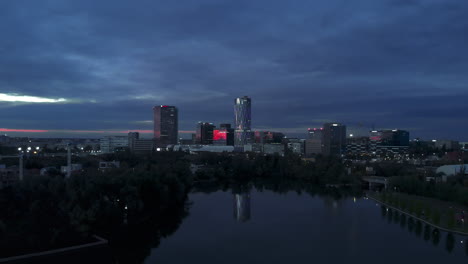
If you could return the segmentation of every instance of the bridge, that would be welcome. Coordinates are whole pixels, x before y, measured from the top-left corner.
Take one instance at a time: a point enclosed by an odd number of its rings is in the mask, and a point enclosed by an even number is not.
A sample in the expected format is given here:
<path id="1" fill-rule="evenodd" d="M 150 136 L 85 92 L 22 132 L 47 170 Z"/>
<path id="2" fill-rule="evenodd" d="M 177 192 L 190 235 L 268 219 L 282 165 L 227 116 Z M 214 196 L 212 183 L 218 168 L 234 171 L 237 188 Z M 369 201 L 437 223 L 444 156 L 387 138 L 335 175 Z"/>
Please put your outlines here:
<path id="1" fill-rule="evenodd" d="M 367 182 L 369 185 L 369 189 L 372 189 L 372 187 L 378 184 L 380 185 L 384 185 L 384 188 L 387 189 L 388 183 L 388 177 L 374 176 L 368 176 L 362 178 L 362 181 Z"/>

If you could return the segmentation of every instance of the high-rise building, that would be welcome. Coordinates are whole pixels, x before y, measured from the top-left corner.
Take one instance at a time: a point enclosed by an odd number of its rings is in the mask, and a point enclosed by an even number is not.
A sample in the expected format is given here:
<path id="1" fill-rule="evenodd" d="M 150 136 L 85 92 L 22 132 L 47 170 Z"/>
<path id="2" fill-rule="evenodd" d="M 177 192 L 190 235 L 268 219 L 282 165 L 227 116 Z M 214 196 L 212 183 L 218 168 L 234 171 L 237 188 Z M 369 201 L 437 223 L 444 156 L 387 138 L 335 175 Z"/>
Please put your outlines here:
<path id="1" fill-rule="evenodd" d="M 346 146 L 346 126 L 342 124 L 338 123 L 325 123 L 323 129 L 323 149 L 322 153 L 325 155 L 342 156 L 340 155 L 345 154 Z"/>
<path id="2" fill-rule="evenodd" d="M 323 145 L 323 128 L 309 128 L 308 131 L 308 139 L 306 139 L 305 146 L 305 155 L 309 157 L 313 155 L 320 154 L 322 153 Z"/>
<path id="3" fill-rule="evenodd" d="M 134 145 L 137 139 L 138 141 L 139 137 L 139 132 L 129 132 L 128 135 L 128 145 L 130 150 L 132 150 Z"/>
<path id="4" fill-rule="evenodd" d="M 162 105 L 153 107 L 154 117 L 154 137 L 156 141 L 157 146 L 161 146 L 164 147 L 171 144 L 174 145 L 178 143 L 178 110 L 175 106 Z"/>
<path id="5" fill-rule="evenodd" d="M 375 154 L 380 155 L 386 153 L 400 154 L 404 154 L 408 152 L 409 146 L 409 132 L 404 130 L 393 129 L 395 130 L 375 130 L 370 132 L 370 150 Z"/>
<path id="6" fill-rule="evenodd" d="M 243 148 L 244 145 L 252 143 L 253 135 L 251 129 L 251 99 L 247 96 L 243 96 L 235 99 L 234 107 L 235 121 L 235 136 L 234 143 L 236 148 Z"/>
<path id="7" fill-rule="evenodd" d="M 215 126 L 211 123 L 204 122 L 200 122 L 197 124 L 196 137 L 196 144 L 206 145 L 210 145 L 213 144 L 213 135 Z"/>

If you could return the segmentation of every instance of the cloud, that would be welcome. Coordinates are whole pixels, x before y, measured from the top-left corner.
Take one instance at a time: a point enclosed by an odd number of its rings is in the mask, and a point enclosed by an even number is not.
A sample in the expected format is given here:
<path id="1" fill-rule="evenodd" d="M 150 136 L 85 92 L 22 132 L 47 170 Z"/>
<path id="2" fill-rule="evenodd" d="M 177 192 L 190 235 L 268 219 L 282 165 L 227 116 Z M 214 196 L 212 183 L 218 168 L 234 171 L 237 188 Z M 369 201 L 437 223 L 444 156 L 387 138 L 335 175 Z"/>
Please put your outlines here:
<path id="1" fill-rule="evenodd" d="M 466 96 L 468 61 L 468 35 L 467 0 L 383 0 L 335 1 L 225 0 L 141 1 L 137 4 L 122 0 L 91 1 L 53 0 L 35 1 L 0 1 L 0 65 L 0 92 L 7 95 L 25 95 L 54 100 L 62 98 L 68 101 L 52 103 L 4 102 L 0 117 L 6 127 L 40 128 L 46 130 L 90 130 L 103 131 L 121 128 L 148 130 L 152 125 L 137 120 L 152 120 L 152 105 L 166 104 L 179 106 L 180 129 L 193 130 L 197 121 L 233 122 L 233 98 L 248 94 L 253 100 L 253 125 L 257 127 L 295 129 L 320 125 L 321 120 L 341 121 L 349 124 L 364 123 L 368 126 L 373 123 L 385 127 L 403 127 L 418 128 L 418 135 L 453 137 L 463 139 L 468 125 L 453 120 L 463 120 L 462 116 L 455 113 L 466 109 L 457 97 Z M 434 123 L 445 124 L 435 128 Z"/>
<path id="2" fill-rule="evenodd" d="M 13 102 L 34 103 L 66 103 L 68 100 L 64 98 L 59 98 L 57 99 L 40 97 L 23 95 L 13 94 L 8 94 L 0 93 L 0 102 Z"/>

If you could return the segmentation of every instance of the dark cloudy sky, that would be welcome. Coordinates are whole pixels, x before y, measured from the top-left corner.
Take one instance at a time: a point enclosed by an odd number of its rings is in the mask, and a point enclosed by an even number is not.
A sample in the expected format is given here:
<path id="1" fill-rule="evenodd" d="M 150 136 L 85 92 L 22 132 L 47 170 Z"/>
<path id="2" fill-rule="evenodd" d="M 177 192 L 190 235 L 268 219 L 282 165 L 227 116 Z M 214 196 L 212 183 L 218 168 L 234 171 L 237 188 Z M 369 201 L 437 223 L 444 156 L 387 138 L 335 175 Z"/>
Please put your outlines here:
<path id="1" fill-rule="evenodd" d="M 25 133 L 32 136 L 73 135 L 97 135 L 87 131 L 103 131 L 148 130 L 152 128 L 152 106 L 162 104 L 179 106 L 180 130 L 194 130 L 197 121 L 217 122 L 233 122 L 233 101 L 236 96 L 250 95 L 253 103 L 252 121 L 254 128 L 276 130 L 296 134 L 327 121 L 343 122 L 355 130 L 367 130 L 374 124 L 376 128 L 398 128 L 410 130 L 411 137 L 468 139 L 468 0 L 336 0 L 324 1 L 302 0 L 231 0 L 124 1 L 118 0 L 1 0 L 0 5 L 0 128 L 46 130 L 50 133 Z M 75 129 L 87 132 L 72 133 Z"/>

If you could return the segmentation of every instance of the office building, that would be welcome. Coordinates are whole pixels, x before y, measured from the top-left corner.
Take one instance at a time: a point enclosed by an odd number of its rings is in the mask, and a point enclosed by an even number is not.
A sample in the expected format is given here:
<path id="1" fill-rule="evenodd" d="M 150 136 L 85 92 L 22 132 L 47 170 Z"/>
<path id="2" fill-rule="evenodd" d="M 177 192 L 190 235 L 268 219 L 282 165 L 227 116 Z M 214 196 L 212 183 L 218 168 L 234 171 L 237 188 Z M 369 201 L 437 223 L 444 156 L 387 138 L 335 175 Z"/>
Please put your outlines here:
<path id="1" fill-rule="evenodd" d="M 196 144 L 205 145 L 209 145 L 213 144 L 213 135 L 215 126 L 211 123 L 204 122 L 200 122 L 197 124 L 196 135 Z"/>
<path id="2" fill-rule="evenodd" d="M 219 128 L 214 130 L 213 133 L 213 144 L 218 145 L 234 146 L 234 130 L 235 129 L 231 128 L 231 124 L 220 124 Z"/>
<path id="3" fill-rule="evenodd" d="M 434 143 L 435 148 L 438 149 L 448 151 L 455 151 L 460 150 L 460 144 L 458 141 L 450 140 L 435 140 Z"/>
<path id="4" fill-rule="evenodd" d="M 154 138 L 158 147 L 164 147 L 171 144 L 174 145 L 178 143 L 178 110 L 175 106 L 162 105 L 153 107 L 154 119 Z"/>
<path id="5" fill-rule="evenodd" d="M 308 131 L 308 139 L 306 139 L 305 146 L 305 155 L 308 157 L 322 153 L 323 145 L 323 128 L 309 128 Z"/>
<path id="6" fill-rule="evenodd" d="M 253 136 L 251 129 L 251 99 L 245 95 L 244 97 L 236 98 L 234 104 L 235 126 L 235 135 L 234 142 L 236 149 L 241 150 L 243 149 L 244 145 L 251 144 Z"/>
<path id="7" fill-rule="evenodd" d="M 282 141 L 285 136 L 284 134 L 280 132 L 262 131 L 255 131 L 254 134 L 254 142 L 256 143 L 263 144 L 267 144 L 282 143 Z"/>
<path id="8" fill-rule="evenodd" d="M 116 151 L 124 150 L 124 149 L 128 148 L 129 144 L 128 136 L 106 136 L 100 139 L 100 148 L 102 153 L 112 153 Z"/>
<path id="9" fill-rule="evenodd" d="M 325 123 L 323 129 L 323 148 L 322 153 L 325 155 L 341 156 L 341 155 L 345 154 L 346 144 L 346 126 L 342 124 L 338 123 Z"/>
<path id="10" fill-rule="evenodd" d="M 369 137 L 360 137 L 350 136 L 347 140 L 347 142 L 346 151 L 348 155 L 360 155 L 360 156 L 369 154 L 369 150 L 370 144 Z"/>
<path id="11" fill-rule="evenodd" d="M 370 132 L 370 150 L 372 154 L 381 155 L 386 153 L 401 154 L 407 154 L 409 147 L 409 132 L 404 130 L 399 130 L 395 129 L 393 130 L 375 130 Z"/>
<path id="12" fill-rule="evenodd" d="M 129 132 L 128 135 L 128 145 L 130 150 L 132 150 L 134 145 L 135 141 L 139 139 L 139 132 Z"/>

